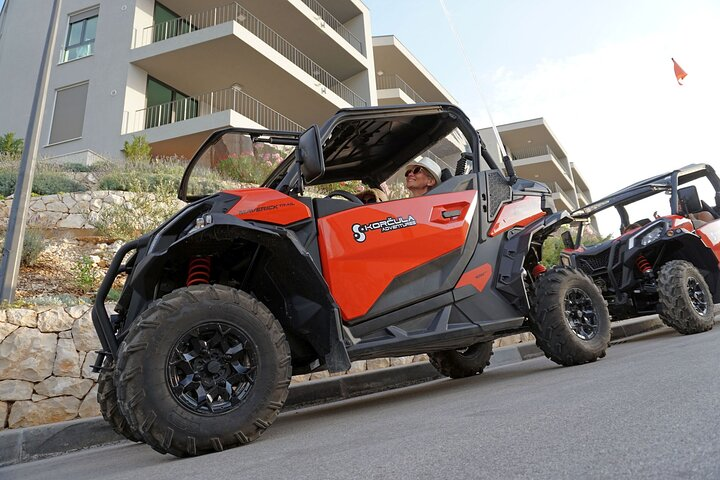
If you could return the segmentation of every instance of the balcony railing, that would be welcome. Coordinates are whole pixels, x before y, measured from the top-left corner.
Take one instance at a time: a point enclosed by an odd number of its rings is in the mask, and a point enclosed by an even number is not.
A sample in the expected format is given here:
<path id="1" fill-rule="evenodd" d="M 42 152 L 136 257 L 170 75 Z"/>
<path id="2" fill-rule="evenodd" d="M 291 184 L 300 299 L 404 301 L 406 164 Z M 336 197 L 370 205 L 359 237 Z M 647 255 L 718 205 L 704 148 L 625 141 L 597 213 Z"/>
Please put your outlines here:
<path id="1" fill-rule="evenodd" d="M 366 106 L 367 102 L 343 83 L 321 67 L 285 39 L 239 4 L 233 3 L 202 12 L 182 17 L 147 27 L 143 31 L 140 46 L 146 45 L 232 21 L 237 22 L 257 37 L 312 77 L 318 82 L 328 88 L 350 104 L 354 106 Z"/>
<path id="2" fill-rule="evenodd" d="M 306 130 L 301 126 L 256 99 L 236 88 L 229 88 L 182 99 L 153 106 L 137 111 L 135 118 L 135 131 L 156 127 L 228 110 L 232 110 L 271 130 L 300 131 Z"/>
<path id="3" fill-rule="evenodd" d="M 319 18 L 334 30 L 352 46 L 362 54 L 365 55 L 362 42 L 326 9 L 319 3 L 315 0 L 302 0 Z"/>
<path id="4" fill-rule="evenodd" d="M 513 150 L 511 155 L 513 160 L 518 160 L 540 156 L 551 155 L 557 159 L 559 158 L 549 146 L 550 145 L 544 145 L 542 146 L 533 147 L 517 150 Z"/>
<path id="5" fill-rule="evenodd" d="M 404 81 L 397 75 L 383 75 L 381 76 L 377 76 L 377 90 L 384 89 L 396 88 L 401 90 L 407 94 L 415 103 L 424 103 L 427 101 L 422 97 Z"/>
<path id="6" fill-rule="evenodd" d="M 563 197 L 567 204 L 571 206 L 574 209 L 578 207 L 577 200 L 574 199 L 575 195 L 570 194 L 561 188 L 557 182 L 553 182 L 552 189 L 553 194 L 557 194 L 562 197 Z"/>

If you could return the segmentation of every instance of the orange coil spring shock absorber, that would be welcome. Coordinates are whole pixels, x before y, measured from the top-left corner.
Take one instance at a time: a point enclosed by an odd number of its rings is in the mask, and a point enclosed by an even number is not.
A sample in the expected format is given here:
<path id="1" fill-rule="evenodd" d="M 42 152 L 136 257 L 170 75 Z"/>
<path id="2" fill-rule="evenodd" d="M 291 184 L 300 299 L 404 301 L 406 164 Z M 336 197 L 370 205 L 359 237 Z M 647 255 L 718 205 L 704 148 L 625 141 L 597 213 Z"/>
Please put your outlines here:
<path id="1" fill-rule="evenodd" d="M 211 268 L 211 257 L 195 257 L 189 262 L 188 273 L 186 284 L 188 287 L 193 285 L 202 284 L 208 284 L 210 280 Z"/>
<path id="2" fill-rule="evenodd" d="M 539 278 L 542 274 L 544 274 L 547 270 L 545 266 L 541 264 L 537 264 L 533 268 L 531 272 L 532 277 L 535 279 Z"/>
<path id="3" fill-rule="evenodd" d="M 636 261 L 636 265 L 640 272 L 644 274 L 648 272 L 652 271 L 652 267 L 650 263 L 648 261 L 643 255 L 639 255 Z"/>

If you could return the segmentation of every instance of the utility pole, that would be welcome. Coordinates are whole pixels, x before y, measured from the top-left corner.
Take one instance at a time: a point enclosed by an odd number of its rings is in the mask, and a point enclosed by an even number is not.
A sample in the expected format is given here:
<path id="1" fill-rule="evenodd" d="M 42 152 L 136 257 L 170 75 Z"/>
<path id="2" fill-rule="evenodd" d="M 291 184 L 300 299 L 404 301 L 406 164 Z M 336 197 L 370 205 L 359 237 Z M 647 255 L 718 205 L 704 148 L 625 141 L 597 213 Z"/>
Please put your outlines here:
<path id="1" fill-rule="evenodd" d="M 39 148 L 39 141 L 47 95 L 47 90 L 51 63 L 55 57 L 55 37 L 62 0 L 53 0 L 53 7 L 48 28 L 46 40 L 43 52 L 43 59 L 38 74 L 34 98 L 31 109 L 30 118 L 25 138 L 25 145 L 21 159 L 19 173 L 9 217 L 8 228 L 2 253 L 2 260 L 0 264 L 0 301 L 14 302 L 15 296 L 15 291 L 22 253 L 28 211 L 36 160 Z M 6 9 L 12 8 L 8 5 L 4 5 Z M 9 3 L 14 0 L 5 0 Z"/>

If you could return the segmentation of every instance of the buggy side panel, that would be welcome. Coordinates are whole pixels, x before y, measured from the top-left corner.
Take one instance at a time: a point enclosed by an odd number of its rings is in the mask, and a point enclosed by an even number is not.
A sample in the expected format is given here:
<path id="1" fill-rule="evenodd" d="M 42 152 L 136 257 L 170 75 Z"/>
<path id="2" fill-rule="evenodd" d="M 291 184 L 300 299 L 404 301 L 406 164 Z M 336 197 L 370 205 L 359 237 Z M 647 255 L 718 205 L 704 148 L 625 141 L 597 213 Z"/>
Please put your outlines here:
<path id="1" fill-rule="evenodd" d="M 452 287 L 461 273 L 462 268 L 456 269 L 463 248 L 466 244 L 477 209 L 477 189 L 445 193 L 362 206 L 318 219 L 319 244 L 323 274 L 345 322 L 365 316 L 373 309 L 373 314 L 379 314 L 402 306 L 409 301 L 415 301 L 441 293 L 444 284 L 451 282 L 446 289 Z M 389 291 L 398 290 L 390 287 L 394 280 L 400 286 L 411 286 L 412 294 L 388 296 Z M 414 271 L 422 269 L 422 275 L 414 275 Z M 372 309 L 377 303 L 379 308 Z"/>
<path id="2" fill-rule="evenodd" d="M 696 232 L 706 246 L 711 249 L 717 259 L 720 261 L 720 221 L 718 220 L 706 224 L 697 229 Z"/>
<path id="3" fill-rule="evenodd" d="M 238 198 L 238 203 L 228 211 L 228 215 L 233 215 L 243 220 L 253 220 L 280 225 L 289 225 L 310 218 L 311 214 L 310 209 L 300 201 L 275 190 L 264 188 L 253 188 L 255 189 L 234 190 L 225 192 Z"/>

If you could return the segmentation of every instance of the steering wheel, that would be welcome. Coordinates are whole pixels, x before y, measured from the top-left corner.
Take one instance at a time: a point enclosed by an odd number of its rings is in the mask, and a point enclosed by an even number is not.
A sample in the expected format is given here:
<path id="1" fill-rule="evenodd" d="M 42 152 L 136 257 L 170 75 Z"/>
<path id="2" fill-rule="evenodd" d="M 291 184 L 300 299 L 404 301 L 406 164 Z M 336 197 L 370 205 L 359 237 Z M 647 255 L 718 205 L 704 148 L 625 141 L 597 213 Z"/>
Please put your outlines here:
<path id="1" fill-rule="evenodd" d="M 344 190 L 335 190 L 328 194 L 325 198 L 330 198 L 334 196 L 339 196 L 353 203 L 364 205 L 364 204 L 359 198 L 352 194 Z"/>

